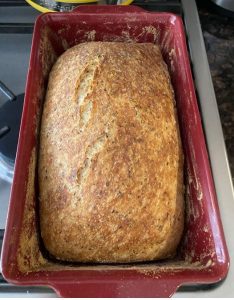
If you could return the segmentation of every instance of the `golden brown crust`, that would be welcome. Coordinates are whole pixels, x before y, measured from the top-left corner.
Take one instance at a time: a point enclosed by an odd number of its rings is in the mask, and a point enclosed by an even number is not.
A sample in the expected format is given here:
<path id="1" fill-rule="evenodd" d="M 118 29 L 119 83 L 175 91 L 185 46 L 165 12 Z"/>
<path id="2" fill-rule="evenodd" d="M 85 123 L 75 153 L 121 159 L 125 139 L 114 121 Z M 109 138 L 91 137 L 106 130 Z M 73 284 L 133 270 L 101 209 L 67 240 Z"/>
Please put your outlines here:
<path id="1" fill-rule="evenodd" d="M 158 46 L 151 44 L 117 43 L 90 42 L 78 45 L 65 52 L 58 60 L 51 71 L 42 119 L 39 166 L 40 218 L 41 233 L 45 246 L 52 255 L 61 260 L 84 262 L 125 262 L 151 260 L 172 256 L 180 240 L 183 229 L 184 210 L 183 195 L 183 157 L 174 101 L 169 75 Z"/>

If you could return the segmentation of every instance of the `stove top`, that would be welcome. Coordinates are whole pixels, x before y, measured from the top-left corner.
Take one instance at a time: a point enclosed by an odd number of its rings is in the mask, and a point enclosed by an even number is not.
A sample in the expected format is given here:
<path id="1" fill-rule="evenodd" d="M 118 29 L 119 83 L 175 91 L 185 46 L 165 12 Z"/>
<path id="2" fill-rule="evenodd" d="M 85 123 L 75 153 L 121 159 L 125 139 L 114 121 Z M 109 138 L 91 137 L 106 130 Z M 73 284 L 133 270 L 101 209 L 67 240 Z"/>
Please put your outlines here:
<path id="1" fill-rule="evenodd" d="M 11 183 L 13 179 L 15 158 L 18 139 L 19 131 L 20 124 L 24 99 L 24 94 L 19 94 L 21 95 L 16 96 L 5 86 L 3 82 L 0 81 L 0 90 L 3 95 L 5 95 L 6 101 L 0 109 L 0 178 Z"/>
<path id="2" fill-rule="evenodd" d="M 205 135 L 218 199 L 225 233 L 231 261 L 234 260 L 234 237 L 227 234 L 234 225 L 234 220 L 233 216 L 234 208 L 234 201 L 232 184 L 220 120 L 207 58 L 197 10 L 195 0 L 162 0 L 135 0 L 134 4 L 151 11 L 169 11 L 181 15 L 184 21 L 187 33 L 188 45 L 190 53 L 191 63 Z M 29 59 L 32 35 L 35 19 L 39 14 L 38 12 L 26 4 L 24 0 L 5 0 L 0 2 L 0 81 L 15 95 L 20 95 L 22 102 Z M 234 288 L 232 282 L 234 275 L 234 266 L 231 266 L 228 276 L 222 283 L 214 285 L 182 287 L 175 295 L 175 297 L 201 297 L 234 296 Z M 26 293 L 29 293 L 31 297 L 55 297 L 54 292 L 48 288 L 32 287 L 17 287 L 6 283 L 0 274 L 0 296 L 13 297 L 18 296 L 25 297 Z M 0 250 L 1 248 L 4 231 L 11 184 L 11 177 L 13 170 L 14 156 L 11 155 L 11 173 L 7 178 L 0 175 Z M 10 123 L 2 124 L 0 121 L 0 154 L 1 152 L 1 140 L 9 134 Z M 0 117 L 1 115 L 1 109 L 6 106 L 6 94 L 0 90 Z M 9 159 L 3 161 L 8 163 L 7 167 L 9 171 Z M 19 106 L 17 110 L 20 116 L 21 110 Z M 0 155 L 0 167 L 1 165 L 1 153 Z M 20 100 L 16 98 L 15 103 Z M 11 151 L 15 151 L 14 146 Z M 18 131 L 17 127 L 13 130 Z"/>

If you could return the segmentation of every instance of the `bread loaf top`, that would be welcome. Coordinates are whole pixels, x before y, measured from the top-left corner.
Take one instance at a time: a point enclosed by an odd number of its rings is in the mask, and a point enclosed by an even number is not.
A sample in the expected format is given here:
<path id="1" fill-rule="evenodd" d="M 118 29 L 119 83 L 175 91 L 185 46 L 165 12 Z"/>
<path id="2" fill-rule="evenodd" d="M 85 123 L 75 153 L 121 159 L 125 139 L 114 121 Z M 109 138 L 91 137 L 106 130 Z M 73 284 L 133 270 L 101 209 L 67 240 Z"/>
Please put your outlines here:
<path id="1" fill-rule="evenodd" d="M 183 229 L 183 157 L 173 92 L 167 68 L 162 58 L 159 46 L 152 44 L 145 44 L 106 42 L 90 42 L 78 45 L 68 50 L 57 60 L 50 74 L 41 127 L 39 159 L 39 186 L 41 234 L 46 248 L 52 255 L 61 260 L 87 262 L 126 262 L 158 259 L 172 256 L 180 240 Z"/>

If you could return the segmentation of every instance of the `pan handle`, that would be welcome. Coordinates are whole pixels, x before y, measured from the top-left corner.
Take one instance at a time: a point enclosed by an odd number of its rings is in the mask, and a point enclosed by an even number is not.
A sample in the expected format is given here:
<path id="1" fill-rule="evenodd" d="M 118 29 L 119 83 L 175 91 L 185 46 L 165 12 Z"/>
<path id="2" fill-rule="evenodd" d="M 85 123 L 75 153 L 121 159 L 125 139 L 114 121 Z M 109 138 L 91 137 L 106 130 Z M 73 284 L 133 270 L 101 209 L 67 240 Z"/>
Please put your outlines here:
<path id="1" fill-rule="evenodd" d="M 114 5 L 95 5 L 97 6 L 91 5 L 81 5 L 72 10 L 72 14 L 73 12 L 78 13 L 92 13 L 96 14 L 109 13 L 137 13 L 139 12 L 148 13 L 148 12 L 141 8 L 137 6 L 131 5 L 132 6 Z"/>
<path id="2" fill-rule="evenodd" d="M 148 297 L 165 298 L 171 297 L 176 291 L 181 284 L 178 280 L 172 279 L 167 280 L 165 278 L 162 280 L 154 278 L 145 278 L 140 280 L 138 279 L 132 280 L 108 281 L 102 281 L 94 280 L 83 282 L 74 281 L 72 282 L 57 282 L 51 286 L 60 297 L 69 298 L 100 298 L 125 298 L 140 297 L 144 298 Z"/>

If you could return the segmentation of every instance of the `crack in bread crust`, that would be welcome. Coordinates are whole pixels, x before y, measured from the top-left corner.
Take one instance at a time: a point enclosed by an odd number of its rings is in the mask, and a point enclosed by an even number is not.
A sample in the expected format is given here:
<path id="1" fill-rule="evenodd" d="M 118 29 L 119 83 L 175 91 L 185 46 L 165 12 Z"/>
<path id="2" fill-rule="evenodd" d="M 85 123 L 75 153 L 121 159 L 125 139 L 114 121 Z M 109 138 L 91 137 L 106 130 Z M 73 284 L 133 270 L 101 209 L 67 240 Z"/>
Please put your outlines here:
<path id="1" fill-rule="evenodd" d="M 84 162 L 82 167 L 78 169 L 77 176 L 77 180 L 79 187 L 81 193 L 81 189 L 80 189 L 87 178 L 89 171 L 91 167 L 92 161 L 102 150 L 104 146 L 105 142 L 107 138 L 106 135 L 103 135 L 97 139 L 93 144 L 89 146 L 86 152 L 86 158 Z"/>

